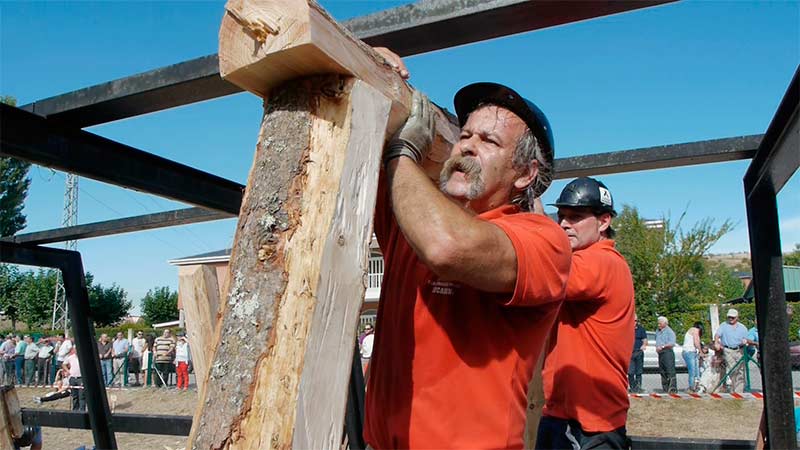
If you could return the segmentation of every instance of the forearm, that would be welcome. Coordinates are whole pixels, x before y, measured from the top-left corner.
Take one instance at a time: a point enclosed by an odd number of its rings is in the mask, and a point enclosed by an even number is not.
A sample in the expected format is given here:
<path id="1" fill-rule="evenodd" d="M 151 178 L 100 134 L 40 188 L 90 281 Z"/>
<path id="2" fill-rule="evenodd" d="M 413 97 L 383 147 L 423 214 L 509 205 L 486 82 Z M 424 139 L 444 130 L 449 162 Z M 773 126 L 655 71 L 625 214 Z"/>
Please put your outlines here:
<path id="1" fill-rule="evenodd" d="M 386 169 L 387 179 L 393 211 L 396 219 L 407 241 L 421 258 L 427 263 L 431 262 L 431 249 L 442 243 L 455 238 L 457 229 L 461 235 L 468 228 L 472 218 L 470 213 L 446 197 L 427 177 L 417 164 L 408 158 L 400 157 L 389 162 Z"/>

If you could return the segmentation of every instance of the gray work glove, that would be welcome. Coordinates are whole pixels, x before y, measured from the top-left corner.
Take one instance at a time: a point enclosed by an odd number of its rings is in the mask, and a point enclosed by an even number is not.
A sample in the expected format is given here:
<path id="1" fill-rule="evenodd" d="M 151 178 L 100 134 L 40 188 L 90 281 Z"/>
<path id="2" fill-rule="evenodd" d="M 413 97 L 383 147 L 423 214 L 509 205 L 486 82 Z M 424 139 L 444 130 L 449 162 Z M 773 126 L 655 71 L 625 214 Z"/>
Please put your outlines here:
<path id="1" fill-rule="evenodd" d="M 402 156 L 406 156 L 412 159 L 417 163 L 421 163 L 429 153 L 434 135 L 434 121 L 435 115 L 431 103 L 425 94 L 414 89 L 413 94 L 411 112 L 406 122 L 395 134 L 387 145 L 383 158 L 384 165 L 393 159 Z"/>

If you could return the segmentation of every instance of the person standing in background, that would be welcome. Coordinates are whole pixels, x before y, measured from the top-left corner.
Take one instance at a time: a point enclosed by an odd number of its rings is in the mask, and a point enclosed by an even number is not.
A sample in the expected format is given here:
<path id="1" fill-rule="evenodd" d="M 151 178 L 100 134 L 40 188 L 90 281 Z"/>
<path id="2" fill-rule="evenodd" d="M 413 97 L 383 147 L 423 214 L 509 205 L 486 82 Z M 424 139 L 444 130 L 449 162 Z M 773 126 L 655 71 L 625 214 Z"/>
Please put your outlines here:
<path id="1" fill-rule="evenodd" d="M 704 327 L 700 321 L 694 323 L 692 327 L 685 333 L 682 350 L 682 355 L 687 367 L 688 377 L 688 386 L 687 391 L 694 393 L 697 389 L 697 385 L 700 376 L 699 372 L 698 353 L 701 347 L 701 339 Z"/>
<path id="2" fill-rule="evenodd" d="M 629 391 L 632 393 L 642 393 L 642 378 L 644 363 L 644 352 L 647 346 L 647 335 L 645 330 L 638 320 L 638 316 L 635 316 L 634 339 L 633 349 L 628 373 L 629 381 Z"/>
<path id="3" fill-rule="evenodd" d="M 103 378 L 104 382 L 104 386 L 110 386 L 113 380 L 113 365 L 112 361 L 113 355 L 113 346 L 106 333 L 102 333 L 97 345 Z"/>
<path id="4" fill-rule="evenodd" d="M 661 315 L 658 319 L 658 329 L 656 332 L 656 350 L 658 354 L 659 365 L 659 369 L 661 376 L 662 389 L 668 393 L 677 393 L 677 386 L 675 366 L 675 357 L 673 348 L 676 343 L 676 337 L 674 332 L 668 325 L 668 319 Z"/>
<path id="5" fill-rule="evenodd" d="M 27 343 L 24 354 L 24 375 L 26 386 L 30 387 L 31 385 L 35 383 L 36 371 L 36 366 L 39 350 L 38 346 L 34 343 L 32 338 L 27 334 L 24 339 Z"/>
<path id="6" fill-rule="evenodd" d="M 118 379 L 119 387 L 122 387 L 127 382 L 127 372 L 124 370 L 127 359 L 130 346 L 128 340 L 124 336 L 122 332 L 118 332 L 112 346 L 113 348 L 113 369 L 112 386 Z"/>
<path id="7" fill-rule="evenodd" d="M 147 348 L 147 344 L 143 331 L 138 331 L 132 340 L 129 361 L 129 372 L 134 373 L 135 377 L 135 381 L 134 386 L 140 386 L 140 373 L 142 369 L 142 358 Z"/>
<path id="8" fill-rule="evenodd" d="M 189 368 L 189 364 L 191 360 L 190 349 L 185 333 L 181 332 L 177 334 L 178 340 L 175 349 L 175 361 L 177 377 L 177 389 L 179 390 L 183 389 L 184 391 L 188 390 Z"/>
<path id="9" fill-rule="evenodd" d="M 39 351 L 38 351 L 36 368 L 37 368 L 36 386 L 46 387 L 49 383 L 50 373 L 50 369 L 54 348 L 48 339 L 42 338 L 39 342 Z"/>

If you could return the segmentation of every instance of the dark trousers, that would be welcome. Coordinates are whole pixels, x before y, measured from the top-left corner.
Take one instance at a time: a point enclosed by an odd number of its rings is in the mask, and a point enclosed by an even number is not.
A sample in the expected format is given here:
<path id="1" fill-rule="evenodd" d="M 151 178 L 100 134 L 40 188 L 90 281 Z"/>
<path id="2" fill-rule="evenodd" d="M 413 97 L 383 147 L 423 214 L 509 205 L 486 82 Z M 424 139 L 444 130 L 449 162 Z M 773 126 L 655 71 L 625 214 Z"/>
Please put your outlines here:
<path id="1" fill-rule="evenodd" d="M 21 356 L 17 356 L 14 361 L 15 361 L 16 381 L 18 385 L 22 385 L 24 382 L 23 376 L 24 372 L 24 358 Z"/>
<path id="2" fill-rule="evenodd" d="M 86 410 L 86 406 L 84 389 L 82 387 L 82 377 L 78 377 L 76 378 L 70 377 L 69 381 L 69 385 L 73 388 L 71 389 L 72 405 L 72 410 L 78 411 L 76 410 L 84 411 Z"/>
<path id="3" fill-rule="evenodd" d="M 36 372 L 36 362 L 37 358 L 35 357 L 30 359 L 25 359 L 24 364 L 24 373 L 26 381 L 26 385 L 29 386 L 34 383 Z"/>
<path id="4" fill-rule="evenodd" d="M 557 418 L 544 415 L 540 420 L 537 435 L 536 450 L 558 450 L 569 449 L 573 450 L 606 449 L 621 450 L 630 448 L 630 444 L 626 434 L 626 428 L 622 427 L 612 431 L 606 432 L 588 433 L 583 431 L 581 426 L 577 421 Z"/>
<path id="5" fill-rule="evenodd" d="M 4 361 L 5 375 L 5 380 L 4 384 L 11 385 L 15 384 L 15 359 L 9 359 Z"/>
<path id="6" fill-rule="evenodd" d="M 166 387 L 170 385 L 170 375 L 174 366 L 171 362 L 156 362 L 156 368 L 159 373 L 154 374 L 156 387 L 162 387 L 162 376 L 163 378 L 163 383 Z"/>
<path id="7" fill-rule="evenodd" d="M 662 388 L 665 392 L 672 393 L 677 393 L 677 387 L 675 365 L 675 358 L 674 351 L 670 348 L 661 351 L 658 355 L 659 363 L 659 369 L 661 377 Z"/>
<path id="8" fill-rule="evenodd" d="M 49 384 L 50 372 L 50 362 L 51 358 L 50 357 L 46 358 L 37 358 L 37 376 L 36 385 L 45 385 Z"/>
<path id="9" fill-rule="evenodd" d="M 66 389 L 66 390 L 54 392 L 50 392 L 40 398 L 40 402 L 48 402 L 53 401 L 71 396 L 71 389 Z"/>
<path id="10" fill-rule="evenodd" d="M 629 390 L 636 393 L 641 392 L 644 356 L 644 351 L 638 350 L 632 354 L 628 372 Z"/>

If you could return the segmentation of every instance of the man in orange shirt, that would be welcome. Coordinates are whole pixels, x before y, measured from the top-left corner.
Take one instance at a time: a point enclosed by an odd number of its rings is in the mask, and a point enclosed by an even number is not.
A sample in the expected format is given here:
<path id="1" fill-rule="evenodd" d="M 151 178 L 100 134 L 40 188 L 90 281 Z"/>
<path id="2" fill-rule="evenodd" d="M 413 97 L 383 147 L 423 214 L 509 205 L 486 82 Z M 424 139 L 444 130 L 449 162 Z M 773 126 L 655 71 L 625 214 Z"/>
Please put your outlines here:
<path id="1" fill-rule="evenodd" d="M 548 218 L 527 212 L 531 204 L 550 184 L 553 160 L 553 140 L 548 121 L 537 107 L 506 86 L 490 83 L 476 83 L 457 92 L 454 102 L 462 130 L 441 173 L 439 188 L 428 178 L 418 164 L 424 160 L 433 136 L 432 111 L 427 99 L 415 92 L 413 111 L 406 124 L 386 147 L 376 210 L 375 232 L 386 262 L 366 399 L 365 439 L 373 448 L 522 448 L 528 383 L 547 334 L 554 321 L 563 298 L 571 254 L 565 234 Z"/>
<path id="2" fill-rule="evenodd" d="M 629 405 L 627 391 L 627 374 L 632 346 L 635 311 L 634 294 L 631 272 L 625 260 L 615 248 L 611 223 L 615 214 L 612 196 L 604 184 L 594 179 L 585 177 L 576 179 L 567 185 L 556 202 L 559 223 L 569 239 L 573 254 L 565 299 L 550 338 L 542 372 L 545 404 L 538 431 L 536 447 L 540 449 L 628 448 L 625 427 Z"/>

